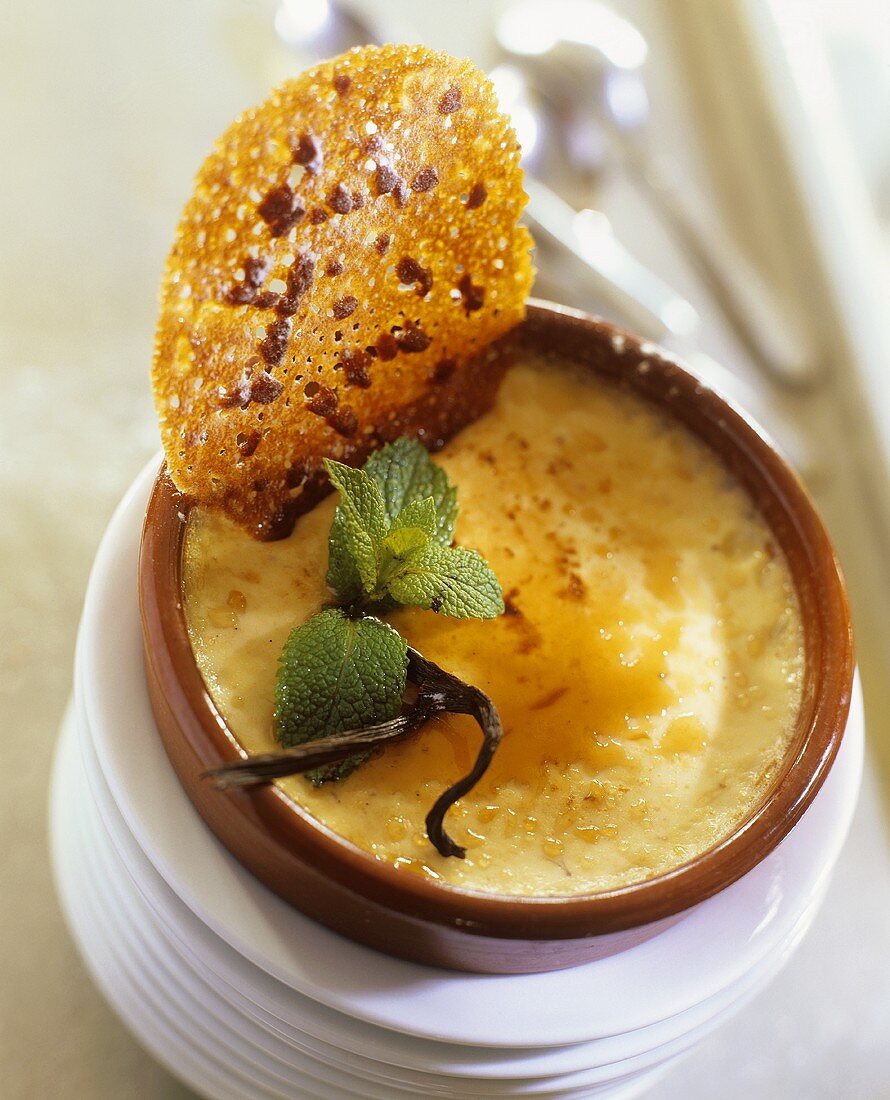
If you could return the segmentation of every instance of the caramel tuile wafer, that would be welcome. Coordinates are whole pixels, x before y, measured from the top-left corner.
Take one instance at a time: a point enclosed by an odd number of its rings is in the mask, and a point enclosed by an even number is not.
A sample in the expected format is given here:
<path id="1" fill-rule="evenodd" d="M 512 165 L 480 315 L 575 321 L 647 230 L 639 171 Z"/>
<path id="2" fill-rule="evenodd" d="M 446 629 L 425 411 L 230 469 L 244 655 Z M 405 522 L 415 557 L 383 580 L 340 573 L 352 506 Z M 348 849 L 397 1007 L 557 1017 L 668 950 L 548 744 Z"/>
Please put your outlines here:
<path id="1" fill-rule="evenodd" d="M 152 378 L 169 472 L 178 489 L 203 505 L 222 509 L 262 539 L 287 535 L 297 514 L 326 491 L 320 461 L 327 456 L 358 465 L 380 443 L 409 433 L 434 448 L 491 405 L 504 368 L 498 342 L 522 319 L 533 276 L 530 234 L 517 222 L 525 203 L 516 134 L 498 107 L 492 85 L 472 63 L 416 46 L 359 47 L 288 82 L 230 126 L 203 165 L 180 223 L 164 276 Z"/>

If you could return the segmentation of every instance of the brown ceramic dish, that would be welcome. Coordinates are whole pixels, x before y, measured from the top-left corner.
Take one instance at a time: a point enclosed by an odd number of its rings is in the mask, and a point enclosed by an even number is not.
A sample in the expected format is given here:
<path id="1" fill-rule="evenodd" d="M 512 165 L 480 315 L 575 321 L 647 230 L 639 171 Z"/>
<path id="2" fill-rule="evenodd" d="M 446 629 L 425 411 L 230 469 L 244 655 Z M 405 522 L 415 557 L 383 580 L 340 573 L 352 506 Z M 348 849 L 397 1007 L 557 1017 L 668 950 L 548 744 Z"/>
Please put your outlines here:
<path id="1" fill-rule="evenodd" d="M 347 937 L 392 954 L 429 964 L 469 971 L 517 973 L 559 969 L 618 951 L 651 937 L 697 904 L 731 884 L 760 862 L 795 825 L 818 791 L 838 751 L 849 708 L 853 666 L 851 626 L 842 577 L 827 534 L 800 480 L 744 417 L 680 367 L 642 348 L 637 339 L 583 315 L 546 304 L 532 304 L 518 337 L 524 347 L 566 357 L 654 402 L 713 448 L 754 498 L 787 558 L 798 593 L 805 634 L 805 680 L 797 728 L 779 777 L 760 806 L 720 844 L 667 874 L 611 892 L 572 898 L 507 898 L 468 892 L 399 873 L 315 823 L 273 785 L 246 792 L 220 792 L 201 775 L 206 768 L 239 759 L 239 749 L 207 692 L 192 653 L 181 603 L 181 552 L 184 529 L 183 503 L 162 469 L 148 506 L 141 553 L 139 580 L 148 686 L 161 737 L 177 774 L 202 817 L 232 853 L 264 883 L 303 912 Z"/>

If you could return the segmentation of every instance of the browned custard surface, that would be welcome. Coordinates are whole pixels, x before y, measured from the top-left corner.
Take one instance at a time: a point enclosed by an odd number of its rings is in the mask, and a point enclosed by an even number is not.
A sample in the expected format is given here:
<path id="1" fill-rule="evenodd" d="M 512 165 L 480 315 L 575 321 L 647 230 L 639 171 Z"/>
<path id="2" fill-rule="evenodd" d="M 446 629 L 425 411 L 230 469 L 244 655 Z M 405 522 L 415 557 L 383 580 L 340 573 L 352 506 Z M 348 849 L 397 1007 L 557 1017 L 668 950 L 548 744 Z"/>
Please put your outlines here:
<path id="1" fill-rule="evenodd" d="M 471 766 L 481 735 L 470 719 L 454 716 L 432 722 L 410 740 L 389 746 L 343 781 L 314 788 L 302 776 L 280 780 L 281 789 L 329 828 L 398 869 L 468 889 L 501 894 L 568 895 L 611 889 L 656 875 L 711 847 L 759 803 L 791 737 L 801 694 L 803 647 L 800 613 L 786 563 L 750 499 L 705 446 L 644 402 L 572 369 L 527 361 L 508 372 L 495 408 L 436 455 L 459 490 L 458 542 L 481 551 L 502 581 L 507 611 L 498 621 L 457 621 L 425 611 L 399 611 L 390 619 L 420 652 L 491 694 L 503 718 L 505 738 L 485 779 L 447 815 L 447 828 L 467 850 L 466 860 L 441 858 L 424 837 L 424 817 L 437 795 Z M 279 543 L 257 543 L 222 517 L 191 511 L 185 547 L 185 605 L 194 652 L 210 692 L 240 743 L 251 753 L 275 750 L 273 706 L 277 660 L 288 632 L 330 599 L 324 583 L 333 497 L 300 520 L 292 537 Z"/>

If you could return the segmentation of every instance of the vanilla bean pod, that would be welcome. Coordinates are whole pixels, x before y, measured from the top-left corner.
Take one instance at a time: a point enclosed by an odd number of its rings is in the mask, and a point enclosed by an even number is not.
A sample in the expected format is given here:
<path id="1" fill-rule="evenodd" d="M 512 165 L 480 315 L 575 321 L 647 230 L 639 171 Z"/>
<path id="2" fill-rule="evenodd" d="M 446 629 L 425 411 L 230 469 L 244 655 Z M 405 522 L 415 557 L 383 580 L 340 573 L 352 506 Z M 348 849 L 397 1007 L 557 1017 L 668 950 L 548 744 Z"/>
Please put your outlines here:
<path id="1" fill-rule="evenodd" d="M 407 679 L 416 688 L 416 697 L 400 715 L 388 721 L 330 737 L 321 738 L 281 752 L 259 755 L 212 769 L 205 773 L 222 789 L 248 787 L 341 761 L 352 755 L 407 736 L 415 732 L 430 718 L 443 713 L 467 714 L 475 720 L 483 732 L 483 741 L 471 771 L 445 790 L 426 816 L 427 837 L 442 856 L 465 857 L 465 849 L 454 841 L 444 829 L 444 818 L 451 806 L 473 788 L 487 770 L 502 737 L 502 727 L 495 704 L 483 691 L 453 676 L 409 646 Z"/>

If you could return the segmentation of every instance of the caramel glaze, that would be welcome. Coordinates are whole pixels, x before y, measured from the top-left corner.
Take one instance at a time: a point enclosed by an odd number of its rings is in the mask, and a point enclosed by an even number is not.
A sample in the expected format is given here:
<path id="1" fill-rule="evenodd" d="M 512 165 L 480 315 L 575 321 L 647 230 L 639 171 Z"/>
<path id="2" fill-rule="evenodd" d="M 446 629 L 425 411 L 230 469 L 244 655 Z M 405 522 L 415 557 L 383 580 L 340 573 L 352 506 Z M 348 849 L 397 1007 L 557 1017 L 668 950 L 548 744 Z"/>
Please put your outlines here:
<path id="1" fill-rule="evenodd" d="M 508 373 L 494 409 L 460 434 L 438 456 L 461 493 L 457 541 L 482 550 L 504 584 L 506 613 L 495 622 L 459 621 L 412 609 L 390 617 L 419 651 L 492 695 L 504 722 L 505 738 L 485 779 L 449 814 L 449 831 L 469 850 L 465 861 L 438 857 L 423 834 L 423 816 L 442 789 L 468 770 L 479 741 L 471 720 L 452 716 L 432 722 L 409 742 L 390 746 L 346 780 L 314 790 L 302 776 L 280 781 L 281 789 L 331 829 L 396 868 L 467 889 L 515 895 L 566 895 L 608 890 L 650 878 L 703 852 L 728 834 L 761 800 L 790 742 L 801 695 L 804 646 L 800 614 L 787 564 L 750 498 L 703 443 L 638 399 L 567 367 L 526 359 Z M 291 540 L 260 545 L 225 520 L 193 511 L 186 542 L 185 605 L 193 646 L 210 693 L 239 741 L 251 752 L 273 751 L 275 662 L 288 631 L 330 599 L 324 585 L 326 540 L 335 501 L 327 499 L 300 520 Z"/>

